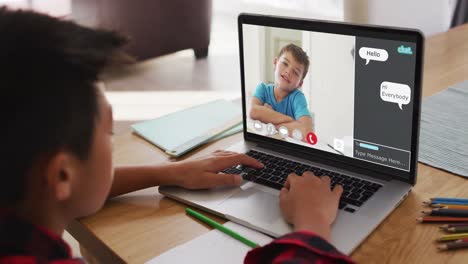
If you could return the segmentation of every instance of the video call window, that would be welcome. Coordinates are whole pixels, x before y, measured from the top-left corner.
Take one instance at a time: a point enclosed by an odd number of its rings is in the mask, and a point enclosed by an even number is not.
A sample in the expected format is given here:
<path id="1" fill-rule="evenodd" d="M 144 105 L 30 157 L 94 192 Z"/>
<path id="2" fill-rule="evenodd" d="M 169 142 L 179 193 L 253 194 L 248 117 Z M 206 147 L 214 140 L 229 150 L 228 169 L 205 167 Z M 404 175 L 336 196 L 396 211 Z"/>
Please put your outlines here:
<path id="1" fill-rule="evenodd" d="M 256 134 L 336 154 L 363 160 L 398 169 L 409 171 L 411 139 L 412 97 L 414 81 L 415 55 L 415 45 L 411 43 L 335 34 L 251 25 L 243 25 L 244 75 L 245 79 L 247 118 L 247 131 Z M 388 72 L 398 68 L 395 73 Z M 399 129 L 392 125 L 398 123 Z"/>

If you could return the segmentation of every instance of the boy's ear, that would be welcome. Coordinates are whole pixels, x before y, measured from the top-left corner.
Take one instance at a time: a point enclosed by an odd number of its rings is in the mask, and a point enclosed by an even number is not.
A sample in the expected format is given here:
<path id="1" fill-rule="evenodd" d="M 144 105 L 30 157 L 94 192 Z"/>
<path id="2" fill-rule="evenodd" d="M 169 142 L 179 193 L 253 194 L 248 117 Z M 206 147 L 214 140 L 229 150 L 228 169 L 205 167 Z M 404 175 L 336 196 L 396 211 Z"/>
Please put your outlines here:
<path id="1" fill-rule="evenodd" d="M 58 152 L 57 154 L 53 155 L 50 159 L 46 168 L 46 181 L 47 187 L 50 192 L 49 194 L 58 201 L 62 201 L 66 200 L 71 196 L 72 192 L 72 186 L 73 180 L 77 173 L 77 162 L 75 157 L 69 153 L 63 152 Z"/>
<path id="2" fill-rule="evenodd" d="M 278 58 L 276 56 L 274 59 L 274 63 L 275 67 L 278 61 Z"/>
<path id="3" fill-rule="evenodd" d="M 303 78 L 298 85 L 298 88 L 301 88 L 303 84 Z"/>

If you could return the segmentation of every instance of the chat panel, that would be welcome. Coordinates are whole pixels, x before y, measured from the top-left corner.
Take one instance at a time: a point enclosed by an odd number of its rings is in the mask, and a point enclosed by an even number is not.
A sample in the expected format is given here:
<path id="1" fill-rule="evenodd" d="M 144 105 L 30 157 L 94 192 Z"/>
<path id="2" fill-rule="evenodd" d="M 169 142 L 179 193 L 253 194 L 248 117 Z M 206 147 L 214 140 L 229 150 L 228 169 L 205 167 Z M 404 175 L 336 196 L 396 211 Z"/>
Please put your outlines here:
<path id="1" fill-rule="evenodd" d="M 409 171 L 409 162 L 411 143 L 412 114 L 414 93 L 414 85 L 415 55 L 416 51 L 414 43 L 403 42 L 390 40 L 357 37 L 356 41 L 355 82 L 355 96 L 354 157 L 363 160 Z"/>

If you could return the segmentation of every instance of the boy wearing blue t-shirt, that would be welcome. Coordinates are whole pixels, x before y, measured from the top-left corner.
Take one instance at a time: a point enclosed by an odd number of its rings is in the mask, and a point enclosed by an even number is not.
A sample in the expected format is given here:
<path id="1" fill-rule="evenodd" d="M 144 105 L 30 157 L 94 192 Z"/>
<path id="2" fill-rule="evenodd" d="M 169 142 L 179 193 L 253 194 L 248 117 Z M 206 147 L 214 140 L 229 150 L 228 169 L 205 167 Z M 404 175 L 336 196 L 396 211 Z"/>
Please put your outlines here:
<path id="1" fill-rule="evenodd" d="M 278 128 L 283 125 L 288 129 L 290 137 L 293 129 L 298 129 L 302 134 L 304 139 L 308 133 L 313 131 L 312 121 L 305 96 L 299 89 L 302 85 L 310 63 L 307 55 L 299 46 L 292 44 L 288 44 L 281 49 L 278 57 L 274 59 L 274 84 L 269 84 L 261 83 L 257 86 L 252 99 L 250 115 L 252 119 L 258 120 L 264 123 L 272 123 Z"/>

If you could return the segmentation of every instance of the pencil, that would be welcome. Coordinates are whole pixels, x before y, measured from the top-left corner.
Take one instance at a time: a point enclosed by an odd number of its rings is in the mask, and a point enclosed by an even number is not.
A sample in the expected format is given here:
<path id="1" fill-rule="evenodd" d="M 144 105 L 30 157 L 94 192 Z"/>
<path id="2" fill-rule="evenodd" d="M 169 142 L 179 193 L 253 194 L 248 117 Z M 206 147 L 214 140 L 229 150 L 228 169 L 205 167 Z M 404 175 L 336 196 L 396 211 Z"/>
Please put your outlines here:
<path id="1" fill-rule="evenodd" d="M 255 248 L 260 246 L 257 243 L 253 242 L 234 231 L 220 224 L 204 215 L 193 210 L 189 208 L 186 208 L 186 213 L 206 223 L 224 233 L 236 239 L 250 247 Z"/>
<path id="2" fill-rule="evenodd" d="M 431 201 L 423 201 L 423 204 L 430 206 L 432 206 L 435 204 L 454 205 L 458 205 L 467 206 L 468 204 L 468 202 L 454 201 L 447 201 L 433 200 Z"/>
<path id="3" fill-rule="evenodd" d="M 445 229 L 445 231 L 453 233 L 464 232 L 468 232 L 468 226 L 464 226 L 466 227 L 450 227 Z"/>
<path id="4" fill-rule="evenodd" d="M 449 228 L 456 227 L 468 227 L 468 222 L 463 222 L 459 223 L 446 224 L 439 226 L 439 228 L 445 230 Z"/>
<path id="5" fill-rule="evenodd" d="M 439 216 L 458 217 L 468 217 L 468 210 L 450 209 L 435 208 L 431 210 L 426 210 L 422 211 L 422 213 L 427 215 L 434 216 Z"/>
<path id="6" fill-rule="evenodd" d="M 434 197 L 429 199 L 432 201 L 444 201 L 459 202 L 463 202 L 467 204 L 468 204 L 468 198 L 450 198 L 438 197 Z"/>
<path id="7" fill-rule="evenodd" d="M 433 197 L 435 198 L 430 198 L 429 203 L 434 204 L 443 204 L 460 205 L 468 205 L 468 199 L 464 198 L 451 198 Z"/>
<path id="8" fill-rule="evenodd" d="M 438 248 L 440 250 L 448 250 L 455 249 L 468 248 L 468 242 L 451 242 L 441 245 L 439 245 Z"/>
<path id="9" fill-rule="evenodd" d="M 456 205 L 444 204 L 440 203 L 442 204 L 431 204 L 432 207 L 436 208 L 449 209 L 453 209 L 468 210 L 468 205 Z"/>
<path id="10" fill-rule="evenodd" d="M 444 241 L 452 241 L 460 239 L 468 238 L 468 233 L 458 233 L 460 234 L 455 234 L 442 236 L 437 239 L 437 241 L 441 242 Z"/>
<path id="11" fill-rule="evenodd" d="M 429 216 L 425 216 L 415 219 L 419 222 L 468 222 L 468 217 L 447 217 Z"/>

